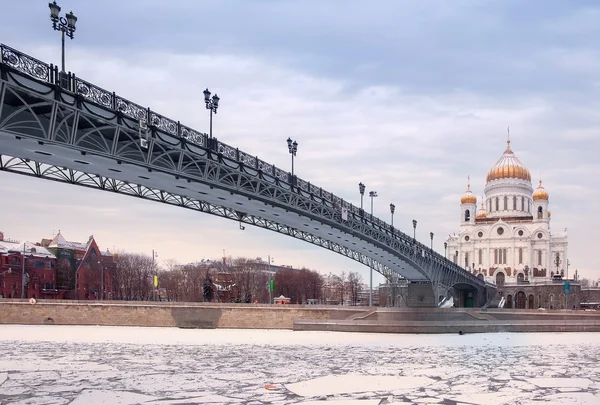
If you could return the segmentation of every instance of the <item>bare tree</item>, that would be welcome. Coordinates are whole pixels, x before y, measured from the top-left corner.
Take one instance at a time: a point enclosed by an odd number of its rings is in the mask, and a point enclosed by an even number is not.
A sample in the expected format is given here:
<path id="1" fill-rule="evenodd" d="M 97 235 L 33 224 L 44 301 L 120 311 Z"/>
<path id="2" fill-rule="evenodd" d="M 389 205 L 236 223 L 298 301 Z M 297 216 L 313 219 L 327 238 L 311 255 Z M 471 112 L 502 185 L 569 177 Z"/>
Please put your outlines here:
<path id="1" fill-rule="evenodd" d="M 131 253 L 118 253 L 115 258 L 116 266 L 116 289 L 120 297 L 127 300 L 146 300 L 150 298 L 152 290 L 152 278 L 153 274 L 152 263 L 152 258 L 146 255 Z"/>
<path id="2" fill-rule="evenodd" d="M 362 289 L 362 276 L 357 272 L 350 272 L 348 275 L 348 283 L 347 281 L 349 295 L 352 305 L 356 306 Z"/>

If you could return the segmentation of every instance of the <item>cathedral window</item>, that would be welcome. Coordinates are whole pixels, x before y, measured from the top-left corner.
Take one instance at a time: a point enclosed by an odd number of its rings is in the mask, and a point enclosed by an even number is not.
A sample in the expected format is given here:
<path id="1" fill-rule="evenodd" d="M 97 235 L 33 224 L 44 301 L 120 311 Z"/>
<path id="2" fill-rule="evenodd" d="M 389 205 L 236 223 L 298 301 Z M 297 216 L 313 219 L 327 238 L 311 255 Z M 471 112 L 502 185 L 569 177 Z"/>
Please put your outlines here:
<path id="1" fill-rule="evenodd" d="M 542 250 L 538 250 L 538 261 L 537 259 L 538 263 L 537 264 L 541 266 L 542 264 Z"/>
<path id="2" fill-rule="evenodd" d="M 478 255 L 478 259 L 479 265 L 482 265 L 483 251 L 482 249 L 479 249 Z"/>
<path id="3" fill-rule="evenodd" d="M 466 253 L 465 254 L 465 268 L 468 268 L 469 266 L 469 256 L 468 252 Z"/>
<path id="4" fill-rule="evenodd" d="M 506 196 L 504 196 L 504 210 L 508 210 L 508 197 Z"/>
<path id="5" fill-rule="evenodd" d="M 541 206 L 539 207 L 538 208 L 537 215 L 538 219 L 542 219 L 543 217 L 543 210 Z"/>
<path id="6" fill-rule="evenodd" d="M 498 262 L 498 249 L 494 249 L 494 264 L 497 264 Z"/>
<path id="7" fill-rule="evenodd" d="M 497 196 L 495 199 L 495 205 L 496 211 L 499 211 L 499 199 Z"/>
<path id="8" fill-rule="evenodd" d="M 519 260 L 519 264 L 522 264 L 523 262 L 523 248 L 519 248 L 518 255 Z"/>
<path id="9" fill-rule="evenodd" d="M 470 220 L 470 210 L 466 209 L 468 210 L 465 210 L 465 222 L 469 222 Z"/>
<path id="10" fill-rule="evenodd" d="M 523 211 L 525 211 L 525 206 L 524 201 L 525 203 L 524 197 L 521 197 L 521 211 L 525 212 Z"/>
<path id="11" fill-rule="evenodd" d="M 515 210 L 516 212 L 517 208 L 517 197 L 515 196 L 513 196 L 513 210 Z"/>
<path id="12" fill-rule="evenodd" d="M 506 264 L 507 260 L 507 249 L 503 249 L 503 257 L 502 264 Z"/>
<path id="13" fill-rule="evenodd" d="M 527 212 L 530 213 L 531 213 L 531 202 L 529 199 L 527 202 Z"/>

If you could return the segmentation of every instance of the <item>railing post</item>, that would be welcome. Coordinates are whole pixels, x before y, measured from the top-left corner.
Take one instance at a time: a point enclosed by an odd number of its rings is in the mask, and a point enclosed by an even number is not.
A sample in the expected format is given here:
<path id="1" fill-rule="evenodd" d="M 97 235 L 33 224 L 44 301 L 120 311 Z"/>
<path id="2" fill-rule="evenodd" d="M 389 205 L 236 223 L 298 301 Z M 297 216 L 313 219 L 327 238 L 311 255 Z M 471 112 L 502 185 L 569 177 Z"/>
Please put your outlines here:
<path id="1" fill-rule="evenodd" d="M 181 126 L 180 121 L 177 121 L 177 136 L 181 138 L 182 136 Z"/>
<path id="2" fill-rule="evenodd" d="M 236 148 L 236 161 L 239 162 L 240 162 L 240 155 L 239 148 Z"/>
<path id="3" fill-rule="evenodd" d="M 255 166 L 257 167 L 255 167 L 258 171 L 259 167 L 259 160 L 257 155 L 255 158 Z"/>
<path id="4" fill-rule="evenodd" d="M 146 124 L 149 126 L 154 124 L 151 121 L 151 110 L 148 106 L 147 111 Z"/>
<path id="5" fill-rule="evenodd" d="M 117 103 L 116 98 L 117 100 L 116 93 L 114 92 L 112 93 L 112 97 L 111 104 L 112 102 L 112 107 L 114 110 L 118 110 L 117 105 Z"/>

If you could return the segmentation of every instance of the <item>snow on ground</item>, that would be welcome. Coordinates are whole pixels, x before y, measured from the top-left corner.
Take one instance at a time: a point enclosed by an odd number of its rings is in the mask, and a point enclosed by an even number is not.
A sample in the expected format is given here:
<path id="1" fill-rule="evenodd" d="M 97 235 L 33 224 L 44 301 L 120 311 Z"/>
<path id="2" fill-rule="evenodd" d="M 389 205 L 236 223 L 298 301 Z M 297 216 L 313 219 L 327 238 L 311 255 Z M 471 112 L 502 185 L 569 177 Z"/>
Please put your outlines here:
<path id="1" fill-rule="evenodd" d="M 373 405 L 390 403 L 503 404 L 600 404 L 600 333 L 509 334 L 425 335 L 362 334 L 327 332 L 298 332 L 275 330 L 197 330 L 170 328 L 145 328 L 74 326 L 32 326 L 0 325 L 0 404 L 56 405 L 101 404 L 120 405 L 235 404 Z"/>

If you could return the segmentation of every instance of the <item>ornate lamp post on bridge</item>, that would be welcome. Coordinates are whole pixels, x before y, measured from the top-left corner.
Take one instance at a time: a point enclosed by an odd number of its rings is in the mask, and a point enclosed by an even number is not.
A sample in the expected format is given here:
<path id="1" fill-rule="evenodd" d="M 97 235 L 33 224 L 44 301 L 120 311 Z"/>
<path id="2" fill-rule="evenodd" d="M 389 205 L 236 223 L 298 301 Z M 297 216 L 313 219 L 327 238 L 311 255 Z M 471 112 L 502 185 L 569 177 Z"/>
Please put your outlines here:
<path id="1" fill-rule="evenodd" d="M 369 196 L 371 199 L 371 216 L 373 216 L 373 201 L 375 197 L 378 197 L 377 192 L 378 191 L 371 191 L 369 192 Z"/>
<path id="2" fill-rule="evenodd" d="M 295 184 L 294 169 L 294 158 L 296 155 L 298 148 L 298 143 L 294 140 L 293 142 L 292 139 L 288 137 L 287 141 L 288 149 L 288 150 L 291 155 L 292 160 L 291 173 L 291 179 L 290 183 L 293 185 Z"/>
<path id="3" fill-rule="evenodd" d="M 219 101 L 220 99 L 216 93 L 215 93 L 211 99 L 211 92 L 206 88 L 203 93 L 204 94 L 205 102 L 206 109 L 210 110 L 210 121 L 209 136 L 212 141 L 212 124 L 213 120 L 212 119 L 213 113 L 216 114 L 219 106 Z M 208 145 L 211 146 L 213 145 Z"/>
<path id="4" fill-rule="evenodd" d="M 71 10 L 65 17 L 59 16 L 61 8 L 55 1 L 49 4 L 50 12 L 51 12 L 50 16 L 53 28 L 56 31 L 60 31 L 62 40 L 61 67 L 61 86 L 66 88 L 64 81 L 66 81 L 65 60 L 65 35 L 74 40 L 74 34 L 76 27 L 77 18 Z"/>
<path id="5" fill-rule="evenodd" d="M 447 242 L 444 242 L 444 256 L 446 260 L 447 258 Z"/>
<path id="6" fill-rule="evenodd" d="M 412 221 L 413 227 L 413 239 L 416 240 L 416 234 L 417 220 L 413 219 Z"/>
<path id="7" fill-rule="evenodd" d="M 363 210 L 363 199 L 365 191 L 366 186 L 361 181 L 359 184 L 359 190 L 361 197 L 361 210 Z"/>
<path id="8" fill-rule="evenodd" d="M 430 232 L 431 246 L 432 251 L 433 249 L 433 243 L 434 233 L 432 232 Z"/>
<path id="9" fill-rule="evenodd" d="M 391 225 L 393 228 L 394 221 L 395 205 L 392 203 L 390 203 L 391 220 Z"/>

